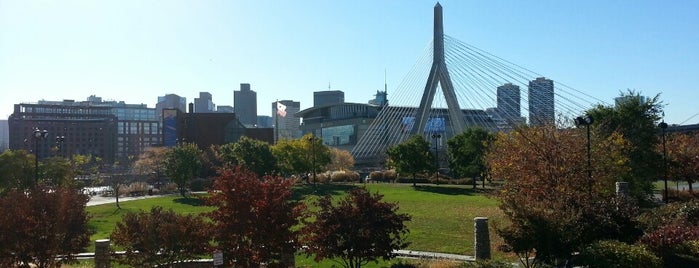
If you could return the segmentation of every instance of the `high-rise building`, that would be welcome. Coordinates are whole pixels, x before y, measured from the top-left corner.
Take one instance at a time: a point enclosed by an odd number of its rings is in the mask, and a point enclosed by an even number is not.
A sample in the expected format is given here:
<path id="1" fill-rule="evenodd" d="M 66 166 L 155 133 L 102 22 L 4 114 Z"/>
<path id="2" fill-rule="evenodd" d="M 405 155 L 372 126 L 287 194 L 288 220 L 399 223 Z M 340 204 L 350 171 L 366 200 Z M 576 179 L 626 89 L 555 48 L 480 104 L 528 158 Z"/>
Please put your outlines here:
<path id="1" fill-rule="evenodd" d="M 200 92 L 199 94 L 199 98 L 195 98 L 194 101 L 194 112 L 197 113 L 211 113 L 215 111 L 215 105 L 212 100 L 212 96 L 210 93 L 206 92 Z"/>
<path id="2" fill-rule="evenodd" d="M 274 126 L 273 120 L 271 116 L 262 115 L 258 115 L 257 120 L 257 127 L 260 128 L 270 128 Z"/>
<path id="3" fill-rule="evenodd" d="M 216 108 L 216 112 L 221 113 L 234 113 L 235 111 L 233 106 L 225 105 L 218 105 Z"/>
<path id="4" fill-rule="evenodd" d="M 6 120 L 0 120 L 0 153 L 1 153 L 6 150 L 9 149 L 9 130 L 8 121 Z"/>
<path id="5" fill-rule="evenodd" d="M 272 104 L 273 124 L 275 124 L 275 139 L 276 141 L 284 139 L 293 139 L 300 138 L 300 118 L 295 115 L 296 113 L 300 111 L 300 102 L 289 100 L 280 100 L 282 101 L 273 102 Z"/>
<path id="6" fill-rule="evenodd" d="M 504 85 L 497 87 L 497 112 L 502 119 L 511 123 L 515 122 L 517 120 L 521 117 L 520 96 L 520 87 L 516 85 L 509 83 L 504 84 Z"/>
<path id="7" fill-rule="evenodd" d="M 344 92 L 339 90 L 330 90 L 326 91 L 320 91 L 314 92 L 314 102 L 313 106 L 316 107 L 325 106 L 335 104 L 339 104 L 344 103 L 345 99 L 344 98 Z"/>
<path id="8" fill-rule="evenodd" d="M 240 83 L 240 91 L 234 91 L 234 110 L 236 115 L 238 119 L 243 125 L 248 126 L 254 126 L 257 122 L 257 103 L 256 92 L 252 90 L 249 83 Z"/>
<path id="9" fill-rule="evenodd" d="M 162 118 L 162 113 L 163 109 L 177 109 L 184 113 L 188 111 L 186 110 L 187 104 L 185 97 L 181 97 L 175 94 L 167 94 L 164 96 L 159 96 L 158 101 L 156 105 L 156 111 L 158 118 Z"/>
<path id="10" fill-rule="evenodd" d="M 555 123 L 554 96 L 554 81 L 544 77 L 540 77 L 529 82 L 528 101 L 529 99 L 529 124 L 535 126 Z"/>

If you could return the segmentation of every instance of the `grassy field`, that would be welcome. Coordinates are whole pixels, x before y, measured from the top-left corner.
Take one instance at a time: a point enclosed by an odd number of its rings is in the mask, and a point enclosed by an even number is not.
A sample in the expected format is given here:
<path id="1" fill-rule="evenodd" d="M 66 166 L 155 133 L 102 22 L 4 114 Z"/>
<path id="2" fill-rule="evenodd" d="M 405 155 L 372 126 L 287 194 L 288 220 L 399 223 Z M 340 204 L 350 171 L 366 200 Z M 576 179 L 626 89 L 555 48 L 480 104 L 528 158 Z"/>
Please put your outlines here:
<path id="1" fill-rule="evenodd" d="M 497 207 L 497 201 L 491 198 L 480 190 L 474 190 L 469 186 L 429 185 L 419 185 L 415 188 L 408 184 L 331 184 L 327 185 L 319 184 L 317 186 L 307 185 L 295 187 L 294 198 L 300 200 L 309 201 L 317 196 L 330 195 L 337 197 L 344 196 L 347 191 L 355 187 L 365 187 L 372 192 L 377 192 L 383 195 L 385 200 L 399 204 L 399 211 L 411 215 L 413 219 L 407 224 L 410 231 L 408 238 L 411 244 L 407 249 L 416 250 L 469 255 L 473 255 L 473 218 L 482 216 L 490 219 L 491 224 L 503 221 L 504 217 Z M 200 213 L 211 211 L 211 207 L 203 206 L 198 199 L 186 199 L 176 196 L 121 202 L 122 209 L 118 210 L 114 204 L 108 204 L 86 208 L 91 216 L 90 226 L 95 232 L 91 240 L 108 238 L 115 225 L 127 211 L 149 210 L 152 206 L 160 206 L 166 209 L 170 208 L 181 213 Z M 313 261 L 299 255 L 298 262 L 299 267 L 309 266 L 313 268 Z M 491 230 L 491 241 L 493 248 L 500 244 L 501 240 Z M 505 256 L 494 250 L 493 253 L 497 259 Z M 385 267 L 385 262 L 377 266 L 371 267 Z"/>

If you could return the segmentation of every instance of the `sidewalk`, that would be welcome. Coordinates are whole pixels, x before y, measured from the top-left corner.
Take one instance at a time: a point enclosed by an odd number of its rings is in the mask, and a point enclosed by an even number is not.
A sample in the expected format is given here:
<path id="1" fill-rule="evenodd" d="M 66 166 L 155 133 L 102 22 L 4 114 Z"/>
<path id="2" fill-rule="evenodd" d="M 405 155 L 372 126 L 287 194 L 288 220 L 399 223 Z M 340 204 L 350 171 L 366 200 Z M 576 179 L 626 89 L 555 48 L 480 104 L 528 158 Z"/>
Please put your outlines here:
<path id="1" fill-rule="evenodd" d="M 95 196 L 90 196 L 90 200 L 87 202 L 86 206 L 93 206 L 105 204 L 116 203 L 116 198 L 112 196 L 107 197 L 99 195 L 93 195 Z M 150 195 L 130 197 L 119 197 L 119 203 L 127 201 L 144 199 L 151 198 L 164 197 L 162 196 L 174 195 L 172 194 L 169 194 L 165 195 Z"/>

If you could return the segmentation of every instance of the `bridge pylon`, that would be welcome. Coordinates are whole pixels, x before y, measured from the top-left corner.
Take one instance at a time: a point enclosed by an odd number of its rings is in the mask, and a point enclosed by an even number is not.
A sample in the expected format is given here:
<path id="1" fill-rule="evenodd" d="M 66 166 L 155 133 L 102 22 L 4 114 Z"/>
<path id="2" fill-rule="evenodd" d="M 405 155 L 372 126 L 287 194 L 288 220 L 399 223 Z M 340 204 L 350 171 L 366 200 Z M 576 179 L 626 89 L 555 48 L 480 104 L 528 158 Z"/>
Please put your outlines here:
<path id="1" fill-rule="evenodd" d="M 428 79 L 425 86 L 422 98 L 415 117 L 415 124 L 411 131 L 414 134 L 421 134 L 425 128 L 428 120 L 433 101 L 438 85 L 440 85 L 448 108 L 449 118 L 452 128 L 452 133 L 457 134 L 464 131 L 464 117 L 458 102 L 445 60 L 444 51 L 444 42 L 443 19 L 442 7 L 438 2 L 434 8 L 434 26 L 433 49 L 433 60 Z"/>

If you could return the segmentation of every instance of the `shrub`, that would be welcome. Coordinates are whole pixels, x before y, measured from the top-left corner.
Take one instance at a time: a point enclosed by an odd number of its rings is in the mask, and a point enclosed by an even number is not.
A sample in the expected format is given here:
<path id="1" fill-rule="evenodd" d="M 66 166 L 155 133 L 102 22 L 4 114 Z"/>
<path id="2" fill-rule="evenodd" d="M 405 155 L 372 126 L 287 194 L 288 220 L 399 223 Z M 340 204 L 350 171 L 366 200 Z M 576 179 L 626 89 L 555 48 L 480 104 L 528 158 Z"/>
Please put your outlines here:
<path id="1" fill-rule="evenodd" d="M 333 202 L 331 196 L 322 197 L 314 203 L 318 207 L 318 211 L 310 211 L 307 218 L 316 220 L 312 222 L 307 221 L 301 230 L 302 234 L 302 242 L 308 245 L 307 254 L 315 254 L 315 260 L 319 261 L 328 258 L 342 259 L 338 263 L 347 268 L 357 268 L 369 262 L 375 262 L 379 259 L 387 260 L 394 257 L 393 250 L 404 248 L 409 244 L 406 240 L 407 229 L 405 222 L 410 220 L 410 216 L 406 214 L 399 214 L 397 204 L 384 202 L 380 193 L 372 194 L 363 188 L 355 188 L 339 202 Z"/>
<path id="2" fill-rule="evenodd" d="M 116 245 L 125 249 L 126 253 L 123 257 L 116 259 L 118 263 L 139 267 L 151 267 L 155 265 L 165 265 L 180 261 L 192 259 L 209 251 L 209 235 L 207 231 L 211 229 L 201 216 L 187 215 L 180 215 L 171 210 L 165 211 L 160 207 L 153 207 L 150 212 L 128 213 L 124 215 L 122 221 L 118 222 L 110 237 Z"/>
<path id="3" fill-rule="evenodd" d="M 594 243 L 588 246 L 580 253 L 577 265 L 585 265 L 589 267 L 609 267 L 626 268 L 645 267 L 649 268 L 656 267 L 662 267 L 662 263 L 661 259 L 654 255 L 644 247 L 639 245 L 630 245 L 622 242 L 611 240 L 603 240 Z"/>
<path id="4" fill-rule="evenodd" d="M 373 181 L 377 182 L 384 181 L 384 172 L 378 171 L 374 171 L 369 174 L 369 178 Z"/>
<path id="5" fill-rule="evenodd" d="M 383 179 L 386 181 L 395 181 L 397 178 L 397 172 L 394 170 L 385 170 L 383 173 Z"/>
<path id="6" fill-rule="evenodd" d="M 690 226 L 668 225 L 652 232 L 647 233 L 641 238 L 641 242 L 646 245 L 653 251 L 661 256 L 665 256 L 672 255 L 675 251 L 676 246 L 689 241 L 695 240 L 699 240 L 699 226 Z"/>
<path id="7" fill-rule="evenodd" d="M 76 253 L 81 252 L 89 243 L 91 232 L 88 228 L 88 217 L 85 206 L 89 198 L 75 189 L 65 188 L 52 189 L 38 187 L 25 191 L 13 190 L 0 197 L 0 267 L 29 267 L 30 262 L 39 267 L 59 267 L 63 264 L 76 262 Z"/>
<path id="8" fill-rule="evenodd" d="M 683 190 L 668 189 L 668 199 L 672 201 L 677 201 L 684 202 L 692 200 L 695 200 L 699 198 L 699 193 L 696 193 Z"/>
<path id="9" fill-rule="evenodd" d="M 657 230 L 663 226 L 672 225 L 699 225 L 699 201 L 695 200 L 693 201 L 678 203 L 673 203 L 655 208 L 649 211 L 644 213 L 637 218 L 640 225 L 644 230 L 649 231 Z"/>
<path id="10" fill-rule="evenodd" d="M 355 172 L 345 171 L 334 171 L 330 173 L 330 180 L 333 182 L 354 182 L 359 181 L 359 174 Z"/>

